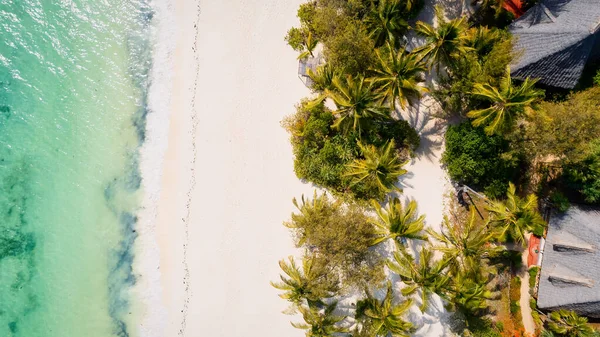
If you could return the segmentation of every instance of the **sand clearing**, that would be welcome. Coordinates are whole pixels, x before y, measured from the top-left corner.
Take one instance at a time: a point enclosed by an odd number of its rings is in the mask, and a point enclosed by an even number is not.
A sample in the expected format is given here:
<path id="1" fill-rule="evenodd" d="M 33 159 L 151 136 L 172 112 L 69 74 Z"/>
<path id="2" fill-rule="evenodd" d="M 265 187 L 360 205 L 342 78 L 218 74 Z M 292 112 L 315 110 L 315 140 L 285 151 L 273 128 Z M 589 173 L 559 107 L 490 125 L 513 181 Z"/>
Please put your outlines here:
<path id="1" fill-rule="evenodd" d="M 296 54 L 283 40 L 286 30 L 297 22 L 296 11 L 301 1 L 204 1 L 200 3 L 200 17 L 196 3 L 189 0 L 176 2 L 177 23 L 180 32 L 175 56 L 176 66 L 168 148 L 165 158 L 157 231 L 160 243 L 163 298 L 169 311 L 166 336 L 176 336 L 182 328 L 185 336 L 302 336 L 303 332 L 292 327 L 288 318 L 280 312 L 288 305 L 268 283 L 279 276 L 278 260 L 296 252 L 288 231 L 280 224 L 293 212 L 292 198 L 312 193 L 313 187 L 300 183 L 293 171 L 293 159 L 287 133 L 279 125 L 283 117 L 294 112 L 294 104 L 310 93 L 296 76 L 297 68 Z M 181 326 L 182 315 L 185 315 L 185 325 Z"/>

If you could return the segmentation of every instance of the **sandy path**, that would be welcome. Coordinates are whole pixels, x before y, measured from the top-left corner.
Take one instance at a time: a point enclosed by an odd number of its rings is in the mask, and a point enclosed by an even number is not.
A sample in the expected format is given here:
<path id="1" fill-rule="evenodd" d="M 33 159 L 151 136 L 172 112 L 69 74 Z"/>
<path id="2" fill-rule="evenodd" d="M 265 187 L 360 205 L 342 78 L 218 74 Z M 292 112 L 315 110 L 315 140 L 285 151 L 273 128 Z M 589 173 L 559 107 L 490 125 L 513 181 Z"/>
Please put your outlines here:
<path id="1" fill-rule="evenodd" d="M 281 224 L 293 210 L 291 199 L 306 194 L 312 195 L 312 187 L 301 183 L 294 175 L 292 153 L 287 134 L 279 125 L 281 118 L 294 112 L 294 104 L 309 93 L 296 76 L 297 67 L 296 54 L 283 40 L 286 30 L 297 23 L 296 11 L 301 1 L 254 0 L 228 1 L 209 0 L 201 2 L 196 35 L 196 3 L 190 0 L 178 0 L 176 4 L 177 20 L 181 33 L 176 54 L 175 83 L 168 149 L 166 153 L 157 231 L 160 238 L 163 299 L 169 310 L 167 336 L 273 336 L 303 336 L 302 331 L 293 328 L 289 323 L 290 318 L 281 313 L 287 303 L 277 297 L 278 292 L 268 284 L 279 276 L 278 260 L 295 253 L 289 233 Z M 189 177 L 190 168 L 195 177 Z M 184 315 L 185 325 L 180 324 Z"/>
<path id="2" fill-rule="evenodd" d="M 522 255 L 523 266 L 520 273 L 521 282 L 520 293 L 521 295 L 520 300 L 520 304 L 523 321 L 523 325 L 525 329 L 525 331 L 533 336 L 535 333 L 535 324 L 532 315 L 530 304 L 529 282 L 530 276 L 528 270 L 528 258 L 529 252 L 526 248 Z"/>

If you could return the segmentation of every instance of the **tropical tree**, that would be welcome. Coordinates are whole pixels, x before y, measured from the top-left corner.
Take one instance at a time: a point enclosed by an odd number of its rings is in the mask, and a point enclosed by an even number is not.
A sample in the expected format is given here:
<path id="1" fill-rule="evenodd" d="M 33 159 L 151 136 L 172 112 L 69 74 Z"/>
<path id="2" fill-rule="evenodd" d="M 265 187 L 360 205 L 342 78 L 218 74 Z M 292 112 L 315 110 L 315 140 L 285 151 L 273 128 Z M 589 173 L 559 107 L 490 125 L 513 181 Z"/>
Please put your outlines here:
<path id="1" fill-rule="evenodd" d="M 330 337 L 339 336 L 337 334 L 349 332 L 346 328 L 341 327 L 337 324 L 346 317 L 334 316 L 333 312 L 337 306 L 337 302 L 333 302 L 327 306 L 324 310 L 319 310 L 318 308 L 300 307 L 299 310 L 304 319 L 305 323 L 292 323 L 293 326 L 299 329 L 306 330 L 306 337 Z"/>
<path id="2" fill-rule="evenodd" d="M 451 263 L 455 270 L 478 270 L 489 262 L 489 257 L 504 248 L 491 245 L 490 243 L 496 235 L 486 226 L 477 225 L 476 218 L 475 209 L 471 208 L 468 220 L 464 223 L 460 223 L 452 224 L 448 218 L 444 216 L 444 220 L 440 233 L 429 229 L 428 233 L 442 244 L 434 248 L 444 253 L 446 257 Z"/>
<path id="3" fill-rule="evenodd" d="M 421 62 L 420 57 L 414 53 L 407 53 L 403 51 L 394 51 L 391 47 L 390 49 L 386 55 L 382 56 L 380 52 L 376 51 L 378 61 L 375 68 L 372 69 L 374 75 L 368 80 L 375 86 L 379 99 L 382 104 L 387 104 L 391 109 L 395 109 L 395 102 L 398 101 L 403 110 L 409 104 L 420 98 L 427 88 L 421 84 L 425 80 L 423 74 L 426 70 L 425 64 Z"/>
<path id="4" fill-rule="evenodd" d="M 356 79 L 349 75 L 343 81 L 338 77 L 333 79 L 334 90 L 325 90 L 326 95 L 333 100 L 337 108 L 333 113 L 337 118 L 332 126 L 341 130 L 345 133 L 352 129 L 356 131 L 360 134 L 363 130 L 374 119 L 378 118 L 383 119 L 390 118 L 388 109 L 378 104 L 376 95 L 371 85 L 366 83 L 365 78 L 361 76 Z"/>
<path id="5" fill-rule="evenodd" d="M 314 56 L 313 52 L 316 47 L 318 44 L 318 40 L 313 38 L 312 34 L 309 30 L 306 35 L 302 44 L 304 50 L 298 57 L 299 60 L 305 59 L 309 57 L 314 57 Z"/>
<path id="6" fill-rule="evenodd" d="M 314 71 L 308 67 L 307 71 L 308 75 L 314 84 L 310 88 L 318 92 L 322 92 L 326 90 L 334 90 L 333 80 L 337 75 L 336 70 L 328 63 L 325 64 L 320 66 Z"/>
<path id="7" fill-rule="evenodd" d="M 414 52 L 419 54 L 431 63 L 436 65 L 438 69 L 440 65 L 452 67 L 458 59 L 471 50 L 470 48 L 465 45 L 467 24 L 465 17 L 447 21 L 444 16 L 444 12 L 440 6 L 436 6 L 435 10 L 438 26 L 437 28 L 429 24 L 420 21 L 416 24 L 415 29 L 416 33 L 424 37 L 426 41 L 424 45 L 414 50 Z"/>
<path id="8" fill-rule="evenodd" d="M 357 159 L 353 162 L 347 165 L 348 171 L 345 175 L 353 178 L 353 185 L 364 181 L 365 183 L 378 189 L 382 196 L 395 189 L 400 190 L 395 185 L 400 177 L 408 172 L 402 167 L 408 162 L 402 162 L 396 152 L 394 140 L 391 140 L 379 148 L 372 145 L 364 145 L 359 143 L 359 147 L 363 155 L 364 159 Z"/>
<path id="9" fill-rule="evenodd" d="M 437 294 L 443 296 L 450 281 L 450 277 L 444 270 L 450 262 L 446 259 L 434 261 L 432 251 L 423 247 L 420 252 L 418 262 L 407 252 L 403 250 L 394 252 L 394 262 L 388 262 L 388 267 L 394 272 L 398 274 L 407 287 L 402 289 L 402 294 L 406 296 L 414 293 L 417 289 L 421 291 L 422 304 L 420 307 L 421 311 L 425 311 L 428 306 L 429 298 L 432 294 Z"/>
<path id="10" fill-rule="evenodd" d="M 487 282 L 462 273 L 453 274 L 453 287 L 448 293 L 448 299 L 451 307 L 456 310 L 464 314 L 467 318 L 476 316 L 488 307 L 488 300 L 492 298 L 492 294 L 487 287 Z"/>
<path id="11" fill-rule="evenodd" d="M 596 332 L 588 323 L 587 318 L 579 316 L 573 311 L 563 309 L 553 312 L 549 315 L 548 326 L 549 330 L 559 337 L 592 337 L 597 336 Z"/>
<path id="12" fill-rule="evenodd" d="M 366 25 L 370 35 L 375 43 L 375 47 L 380 47 L 387 43 L 391 45 L 395 48 L 399 48 L 402 37 L 409 27 L 408 22 L 404 19 L 405 15 L 404 11 L 405 7 L 399 0 L 381 0 L 378 6 L 374 6 L 366 19 Z"/>
<path id="13" fill-rule="evenodd" d="M 466 46 L 472 49 L 478 55 L 480 59 L 485 56 L 489 54 L 493 49 L 496 44 L 504 40 L 506 38 L 499 29 L 491 28 L 491 29 L 485 26 L 477 26 L 469 29 L 466 33 L 466 37 L 464 42 Z"/>
<path id="14" fill-rule="evenodd" d="M 485 132 L 489 135 L 507 132 L 510 127 L 514 125 L 515 121 L 519 118 L 528 115 L 535 107 L 535 102 L 543 95 L 543 91 L 535 88 L 534 86 L 537 80 L 532 80 L 528 78 L 520 85 L 513 85 L 510 73 L 510 68 L 507 67 L 505 75 L 500 81 L 498 89 L 490 84 L 475 83 L 474 87 L 473 94 L 491 103 L 489 107 L 477 110 L 473 110 L 467 113 L 468 117 L 473 118 L 472 125 L 477 126 L 484 125 Z"/>
<path id="15" fill-rule="evenodd" d="M 322 266 L 318 264 L 314 256 L 309 256 L 305 255 L 302 259 L 302 269 L 297 266 L 293 256 L 288 258 L 289 262 L 282 260 L 278 262 L 282 270 L 287 276 L 280 275 L 281 282 L 271 282 L 272 286 L 285 292 L 279 295 L 279 296 L 297 306 L 303 305 L 305 300 L 309 307 L 319 306 L 323 305 L 323 299 L 334 297 L 339 288 L 335 277 L 329 277 L 330 273 Z"/>
<path id="16" fill-rule="evenodd" d="M 423 232 L 425 215 L 418 215 L 417 210 L 417 203 L 413 200 L 409 201 L 404 207 L 399 198 L 395 197 L 388 201 L 387 207 L 383 207 L 376 201 L 371 199 L 371 203 L 377 214 L 377 219 L 373 222 L 376 227 L 377 238 L 373 240 L 373 246 L 389 239 L 398 240 L 412 239 L 417 240 L 426 240 L 427 238 Z"/>
<path id="17" fill-rule="evenodd" d="M 514 184 L 510 183 L 506 194 L 507 198 L 505 201 L 492 201 L 486 207 L 490 214 L 491 218 L 491 224 L 499 230 L 499 239 L 504 240 L 510 237 L 518 243 L 525 245 L 526 241 L 525 236 L 526 232 L 531 231 L 536 228 L 541 226 L 545 226 L 545 222 L 537 209 L 538 205 L 538 199 L 534 194 L 530 194 L 525 199 L 521 198 L 516 195 L 516 189 Z"/>
<path id="18" fill-rule="evenodd" d="M 357 318 L 369 327 L 372 336 L 379 337 L 397 336 L 400 337 L 408 337 L 414 329 L 413 324 L 404 320 L 402 316 L 412 305 L 412 300 L 408 300 L 398 304 L 393 304 L 393 300 L 394 296 L 391 283 L 388 282 L 386 294 L 384 299 L 380 301 L 375 298 L 367 291 L 367 298 L 357 303 Z"/>

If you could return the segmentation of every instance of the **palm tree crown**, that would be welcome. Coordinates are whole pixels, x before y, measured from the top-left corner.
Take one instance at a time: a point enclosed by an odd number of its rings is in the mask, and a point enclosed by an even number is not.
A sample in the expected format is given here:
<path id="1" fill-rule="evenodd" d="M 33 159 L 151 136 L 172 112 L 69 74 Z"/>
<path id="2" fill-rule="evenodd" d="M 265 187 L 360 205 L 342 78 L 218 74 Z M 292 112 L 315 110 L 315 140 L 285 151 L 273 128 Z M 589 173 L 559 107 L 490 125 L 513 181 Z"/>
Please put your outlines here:
<path id="1" fill-rule="evenodd" d="M 373 241 L 373 246 L 389 239 L 408 239 L 427 240 L 426 236 L 422 233 L 424 226 L 425 215 L 418 215 L 417 210 L 417 203 L 413 200 L 409 201 L 404 207 L 398 198 L 394 197 L 385 208 L 380 206 L 378 202 L 374 200 L 370 201 L 376 212 L 378 217 L 374 222 L 376 229 L 377 238 Z"/>
<path id="2" fill-rule="evenodd" d="M 337 306 L 337 302 L 334 302 L 326 307 L 323 311 L 316 308 L 299 307 L 299 310 L 303 317 L 305 323 L 292 323 L 293 326 L 300 329 L 306 330 L 306 337 L 333 337 L 340 333 L 344 333 L 349 330 L 336 325 L 346 317 L 342 317 L 333 315 L 333 312 Z"/>
<path id="3" fill-rule="evenodd" d="M 424 37 L 426 41 L 424 45 L 414 50 L 414 52 L 419 54 L 433 64 L 437 64 L 438 70 L 440 65 L 451 66 L 461 57 L 471 49 L 465 45 L 466 37 L 466 17 L 447 21 L 444 17 L 443 11 L 440 6 L 436 6 L 436 15 L 438 24 L 437 28 L 420 21 L 415 25 L 415 31 L 420 35 Z"/>
<path id="4" fill-rule="evenodd" d="M 578 316 L 574 311 L 569 311 L 562 309 L 549 314 L 548 328 L 558 336 L 565 337 L 592 337 L 597 335 L 593 328 L 588 323 L 587 318 Z"/>
<path id="5" fill-rule="evenodd" d="M 429 228 L 428 233 L 443 245 L 434 247 L 445 254 L 447 259 L 451 261 L 456 270 L 471 270 L 479 269 L 488 259 L 490 255 L 502 249 L 502 247 L 497 247 L 490 244 L 495 236 L 494 232 L 483 226 L 478 226 L 475 220 L 475 209 L 471 207 L 469 219 L 465 224 L 451 224 L 448 217 L 444 217 L 444 221 L 442 224 L 442 229 L 439 233 L 430 229 Z"/>
<path id="6" fill-rule="evenodd" d="M 514 184 L 510 183 L 507 193 L 507 198 L 505 202 L 497 201 L 492 202 L 486 207 L 490 213 L 492 225 L 499 229 L 501 239 L 505 239 L 508 235 L 518 243 L 525 244 L 525 236 L 526 232 L 530 231 L 539 226 L 545 226 L 545 222 L 537 210 L 538 204 L 538 198 L 533 194 L 528 195 L 524 200 L 516 195 L 516 189 Z"/>
<path id="7" fill-rule="evenodd" d="M 309 307 L 317 306 L 323 304 L 322 299 L 334 297 L 338 289 L 337 284 L 334 280 L 328 279 L 327 272 L 315 264 L 315 258 L 311 256 L 304 256 L 302 260 L 302 270 L 297 266 L 294 259 L 290 255 L 289 262 L 282 260 L 279 263 L 282 270 L 288 277 L 280 275 L 281 281 L 277 283 L 271 282 L 272 286 L 284 292 L 280 297 L 291 302 L 292 304 L 300 306 L 306 301 Z"/>
<path id="8" fill-rule="evenodd" d="M 422 303 L 420 307 L 422 312 L 427 308 L 429 296 L 434 293 L 443 296 L 444 292 L 450 281 L 450 277 L 443 272 L 448 264 L 448 260 L 444 259 L 439 261 L 434 261 L 432 251 L 422 247 L 419 256 L 418 264 L 413 257 L 404 250 L 394 252 L 394 258 L 395 262 L 388 263 L 388 267 L 394 272 L 397 273 L 408 287 L 402 289 L 403 295 L 408 295 L 414 293 L 417 289 L 421 289 Z"/>
<path id="9" fill-rule="evenodd" d="M 378 61 L 377 65 L 373 70 L 374 76 L 368 80 L 373 84 L 382 103 L 387 103 L 391 109 L 395 109 L 395 102 L 398 101 L 403 110 L 410 103 L 415 100 L 420 98 L 427 88 L 419 83 L 424 82 L 423 74 L 426 70 L 425 66 L 417 55 L 413 53 L 397 52 L 390 48 L 388 55 L 384 58 L 379 51 L 376 51 Z"/>
<path id="10" fill-rule="evenodd" d="M 371 335 L 377 337 L 387 337 L 389 336 L 408 337 L 413 330 L 413 324 L 402 319 L 402 315 L 412 306 L 412 300 L 408 300 L 396 305 L 393 304 L 393 298 L 394 296 L 391 283 L 389 281 L 385 298 L 381 301 L 375 299 L 367 290 L 367 298 L 357 304 L 357 315 L 360 319 L 368 321 L 368 325 L 371 331 Z"/>
<path id="11" fill-rule="evenodd" d="M 372 185 L 379 190 L 381 194 L 385 194 L 394 189 L 398 189 L 395 185 L 400 177 L 408 172 L 402 167 L 407 163 L 401 161 L 395 150 L 395 141 L 391 140 L 378 149 L 372 145 L 368 145 L 358 144 L 364 159 L 356 159 L 352 164 L 347 164 L 348 171 L 345 175 L 353 178 L 352 184 L 356 184 L 362 182 Z"/>
<path id="12" fill-rule="evenodd" d="M 400 46 L 400 40 L 409 27 L 407 21 L 404 19 L 405 15 L 404 8 L 406 7 L 397 0 L 381 0 L 378 6 L 374 6 L 374 7 L 366 19 L 366 24 L 370 35 L 375 43 L 375 47 L 379 47 L 387 43 L 388 43 L 396 48 Z"/>
<path id="13" fill-rule="evenodd" d="M 468 117 L 473 118 L 472 124 L 475 126 L 485 125 L 484 131 L 489 135 L 506 132 L 515 122 L 518 118 L 528 114 L 532 109 L 536 100 L 543 95 L 543 91 L 538 89 L 534 88 L 536 81 L 528 78 L 519 86 L 513 85 L 509 70 L 508 66 L 505 76 L 501 79 L 499 89 L 489 84 L 476 83 L 474 86 L 473 94 L 482 98 L 492 103 L 488 108 L 478 110 L 474 110 L 467 113 Z"/>
<path id="14" fill-rule="evenodd" d="M 351 129 L 357 131 L 360 135 L 364 129 L 374 118 L 389 118 L 389 110 L 377 103 L 377 99 L 374 91 L 371 85 L 367 84 L 363 76 L 359 77 L 355 80 L 352 76 L 348 75 L 343 81 L 338 76 L 333 79 L 333 84 L 334 90 L 325 89 L 325 94 L 333 100 L 337 108 L 333 113 L 337 118 L 332 127 L 341 129 L 345 134 Z"/>

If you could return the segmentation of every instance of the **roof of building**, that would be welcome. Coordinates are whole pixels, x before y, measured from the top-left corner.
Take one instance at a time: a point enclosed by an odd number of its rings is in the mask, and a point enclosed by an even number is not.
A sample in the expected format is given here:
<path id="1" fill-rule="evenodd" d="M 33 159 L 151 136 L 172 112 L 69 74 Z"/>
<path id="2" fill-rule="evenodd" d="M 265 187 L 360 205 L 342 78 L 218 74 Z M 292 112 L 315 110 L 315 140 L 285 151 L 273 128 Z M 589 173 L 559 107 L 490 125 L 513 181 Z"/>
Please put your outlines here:
<path id="1" fill-rule="evenodd" d="M 550 220 L 543 256 L 538 295 L 538 307 L 545 309 L 553 309 L 563 308 L 576 311 L 581 314 L 593 317 L 600 317 L 600 213 L 598 209 L 582 206 L 572 206 L 564 213 L 553 214 Z"/>
<path id="2" fill-rule="evenodd" d="M 600 43 L 600 0 L 543 0 L 510 25 L 510 31 L 515 37 L 515 49 L 518 53 L 517 62 L 511 68 L 513 77 L 523 79 L 527 77 L 539 78 L 541 83 L 556 87 L 572 88 L 577 84 L 591 53 Z"/>

